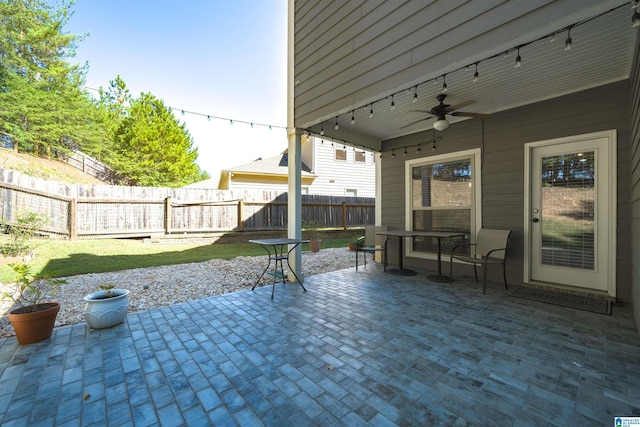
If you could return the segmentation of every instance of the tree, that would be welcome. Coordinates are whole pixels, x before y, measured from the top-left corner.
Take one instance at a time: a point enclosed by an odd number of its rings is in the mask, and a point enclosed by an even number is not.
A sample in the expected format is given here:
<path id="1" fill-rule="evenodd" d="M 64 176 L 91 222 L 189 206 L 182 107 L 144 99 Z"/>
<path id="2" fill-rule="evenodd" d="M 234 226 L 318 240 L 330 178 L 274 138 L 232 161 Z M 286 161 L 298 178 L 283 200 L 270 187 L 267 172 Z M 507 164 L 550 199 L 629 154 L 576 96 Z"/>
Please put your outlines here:
<path id="1" fill-rule="evenodd" d="M 0 127 L 17 138 L 22 149 L 32 149 L 36 142 L 44 142 L 53 146 L 64 147 L 72 141 L 84 138 L 93 138 L 93 121 L 97 118 L 91 98 L 83 88 L 87 65 L 70 65 L 66 59 L 75 56 L 75 49 L 84 36 L 64 33 L 63 28 L 70 18 L 73 1 L 63 1 L 59 9 L 54 9 L 43 0 L 12 0 L 0 2 L 0 106 Z"/>
<path id="2" fill-rule="evenodd" d="M 120 121 L 114 135 L 114 151 L 109 161 L 117 171 L 127 176 L 132 184 L 146 186 L 164 186 L 177 187 L 205 179 L 208 175 L 199 168 L 195 161 L 198 155 L 197 148 L 193 147 L 193 141 L 184 124 L 180 124 L 172 113 L 161 100 L 149 93 L 142 93 L 141 97 L 132 101 L 128 113 Z"/>

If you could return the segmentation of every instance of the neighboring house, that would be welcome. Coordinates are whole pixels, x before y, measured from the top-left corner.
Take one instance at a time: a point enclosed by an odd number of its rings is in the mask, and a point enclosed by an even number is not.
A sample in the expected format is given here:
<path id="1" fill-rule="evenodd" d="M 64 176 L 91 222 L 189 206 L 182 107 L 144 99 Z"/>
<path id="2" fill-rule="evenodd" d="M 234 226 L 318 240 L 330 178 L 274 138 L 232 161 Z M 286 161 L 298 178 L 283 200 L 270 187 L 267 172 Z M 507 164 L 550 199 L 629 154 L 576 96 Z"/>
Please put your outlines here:
<path id="1" fill-rule="evenodd" d="M 302 152 L 302 194 L 340 196 L 365 197 L 375 197 L 375 162 L 373 152 L 320 138 L 309 137 L 303 136 L 301 144 Z M 288 154 L 285 150 L 281 155 L 266 159 L 258 159 L 250 163 L 222 170 L 220 176 L 218 189 L 225 190 L 246 190 L 263 189 L 288 191 Z"/>
<path id="2" fill-rule="evenodd" d="M 623 0 L 566 0 L 531 2 L 465 2 L 290 0 L 292 15 L 289 60 L 289 113 L 296 131 L 288 133 L 295 143 L 307 132 L 345 142 L 348 147 L 365 147 L 380 154 L 376 162 L 378 223 L 397 228 L 463 230 L 473 237 L 481 227 L 513 230 L 507 272 L 509 282 L 578 291 L 633 304 L 636 322 L 640 326 L 640 77 L 639 41 L 640 13 Z M 433 245 L 419 240 L 413 246 L 408 238 L 405 244 L 405 266 L 435 268 Z M 395 240 L 388 251 L 399 253 Z M 497 269 L 492 279 L 501 280 Z"/>

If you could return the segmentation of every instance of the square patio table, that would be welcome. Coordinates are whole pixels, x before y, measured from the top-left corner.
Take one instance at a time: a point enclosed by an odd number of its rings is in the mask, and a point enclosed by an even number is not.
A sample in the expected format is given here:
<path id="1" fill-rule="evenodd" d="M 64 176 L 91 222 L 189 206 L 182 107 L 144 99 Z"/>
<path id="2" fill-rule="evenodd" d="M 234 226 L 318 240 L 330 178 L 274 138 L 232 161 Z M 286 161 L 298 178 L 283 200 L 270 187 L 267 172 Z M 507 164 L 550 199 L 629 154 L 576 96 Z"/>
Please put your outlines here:
<path id="1" fill-rule="evenodd" d="M 463 237 L 468 233 L 457 232 L 435 231 L 394 230 L 390 230 L 386 231 L 380 231 L 375 234 L 390 236 L 395 236 L 399 238 L 399 263 L 398 268 L 390 269 L 386 270 L 391 274 L 401 275 L 405 276 L 418 274 L 414 270 L 403 268 L 403 238 L 410 237 L 433 237 L 437 239 L 438 245 L 437 257 L 438 271 L 437 275 L 431 275 L 427 277 L 429 280 L 441 282 L 450 281 L 447 276 L 442 275 L 441 260 L 441 241 L 446 238 Z"/>
<path id="2" fill-rule="evenodd" d="M 269 268 L 272 260 L 275 261 L 273 276 L 274 275 L 271 297 L 272 301 L 274 297 L 275 285 L 277 281 L 278 271 L 278 262 L 280 262 L 280 270 L 283 280 L 283 284 L 286 283 L 286 278 L 283 267 L 283 260 L 286 260 L 289 268 L 304 291 L 307 292 L 298 276 L 289 263 L 289 255 L 296 247 L 303 243 L 308 243 L 310 240 L 285 238 L 272 238 L 270 239 L 255 239 L 249 240 L 249 242 L 261 245 L 268 253 L 268 261 L 267 265 L 262 273 L 256 281 L 252 288 L 253 291 L 257 285 Z M 285 251 L 285 248 L 291 245 L 292 247 Z"/>

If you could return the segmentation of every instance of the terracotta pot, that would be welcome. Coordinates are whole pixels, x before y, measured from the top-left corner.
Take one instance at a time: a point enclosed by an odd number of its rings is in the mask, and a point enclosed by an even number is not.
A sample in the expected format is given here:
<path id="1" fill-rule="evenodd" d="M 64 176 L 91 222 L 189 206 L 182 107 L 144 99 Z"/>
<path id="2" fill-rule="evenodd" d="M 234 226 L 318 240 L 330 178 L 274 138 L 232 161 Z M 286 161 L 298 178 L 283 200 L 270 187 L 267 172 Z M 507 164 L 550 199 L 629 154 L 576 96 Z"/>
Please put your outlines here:
<path id="1" fill-rule="evenodd" d="M 319 252 L 320 250 L 320 240 L 310 240 L 309 244 L 311 253 L 312 252 Z"/>
<path id="2" fill-rule="evenodd" d="M 111 327 L 122 323 L 126 317 L 129 303 L 128 298 L 129 290 L 121 289 L 114 289 L 109 291 L 113 296 L 107 296 L 107 291 L 101 291 L 85 296 L 84 300 L 86 301 L 84 315 L 85 320 L 91 329 L 101 329 Z"/>
<path id="3" fill-rule="evenodd" d="M 33 306 L 24 307 L 13 310 L 8 314 L 8 319 L 12 324 L 18 340 L 19 344 L 30 344 L 42 341 L 49 338 L 51 336 L 57 315 L 60 309 L 60 303 L 44 303 L 36 305 L 36 311 L 29 311 Z"/>

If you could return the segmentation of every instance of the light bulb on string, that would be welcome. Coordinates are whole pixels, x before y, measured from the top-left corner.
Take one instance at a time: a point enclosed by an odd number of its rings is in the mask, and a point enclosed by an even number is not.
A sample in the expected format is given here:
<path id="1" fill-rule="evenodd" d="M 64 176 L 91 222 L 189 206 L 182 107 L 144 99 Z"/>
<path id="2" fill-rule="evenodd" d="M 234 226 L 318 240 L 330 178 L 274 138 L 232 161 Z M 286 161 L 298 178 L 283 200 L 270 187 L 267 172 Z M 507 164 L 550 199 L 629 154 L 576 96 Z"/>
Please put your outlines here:
<path id="1" fill-rule="evenodd" d="M 421 146 L 422 145 L 418 144 L 417 151 L 418 154 L 422 153 L 421 152 Z"/>
<path id="2" fill-rule="evenodd" d="M 519 49 L 521 48 L 518 48 L 517 52 L 516 61 L 515 59 L 515 64 L 514 68 L 520 68 L 522 64 L 522 62 Z"/>
<path id="3" fill-rule="evenodd" d="M 418 86 L 415 86 L 414 91 L 413 99 L 412 102 L 415 103 L 416 103 L 418 99 L 417 90 Z"/>
<path id="4" fill-rule="evenodd" d="M 478 65 L 477 61 L 475 64 L 475 70 L 473 78 L 473 83 L 474 83 L 478 82 L 479 78 Z"/>
<path id="5" fill-rule="evenodd" d="M 209 121 L 211 121 L 211 118 L 208 114 L 207 119 Z"/>
<path id="6" fill-rule="evenodd" d="M 229 121 L 230 125 L 233 125 L 233 121 L 231 118 Z"/>
<path id="7" fill-rule="evenodd" d="M 635 4 L 634 2 L 634 7 L 635 11 L 633 15 L 632 16 L 632 29 L 636 29 L 640 28 L 640 14 L 637 7 L 638 5 L 638 1 L 636 0 Z"/>
<path id="8" fill-rule="evenodd" d="M 354 125 L 355 123 L 355 118 L 353 110 L 352 109 L 351 116 L 351 122 L 350 120 L 351 125 Z"/>
<path id="9" fill-rule="evenodd" d="M 183 116 L 185 116 L 185 112 L 183 109 L 181 112 L 182 117 Z"/>
<path id="10" fill-rule="evenodd" d="M 550 43 L 554 43 L 556 40 L 555 33 L 552 33 L 550 40 Z"/>
<path id="11" fill-rule="evenodd" d="M 403 156 L 406 157 L 407 156 L 407 152 L 406 147 L 404 149 Z"/>
<path id="12" fill-rule="evenodd" d="M 444 94 L 447 93 L 448 90 L 446 80 L 446 75 L 443 75 L 443 80 L 442 91 L 440 91 Z"/>
<path id="13" fill-rule="evenodd" d="M 320 135 L 323 136 L 324 136 L 325 132 L 324 131 L 324 121 L 321 126 Z"/>
<path id="14" fill-rule="evenodd" d="M 336 117 L 335 125 L 334 128 L 335 130 L 339 130 L 339 128 L 338 117 Z"/>
<path id="15" fill-rule="evenodd" d="M 395 158 L 394 149 L 392 149 L 391 154 L 391 158 Z"/>
<path id="16" fill-rule="evenodd" d="M 564 51 L 570 51 L 572 48 L 571 29 L 570 27 L 568 30 L 568 35 L 566 40 L 565 41 L 565 46 Z"/>
<path id="17" fill-rule="evenodd" d="M 253 128 L 254 126 L 254 124 L 252 123 L 250 123 L 250 127 Z"/>
<path id="18" fill-rule="evenodd" d="M 369 114 L 369 118 L 373 118 L 374 113 L 373 110 L 372 104 L 371 103 Z"/>
<path id="19" fill-rule="evenodd" d="M 394 110 L 395 108 L 394 95 L 392 95 L 391 98 L 391 110 Z"/>

